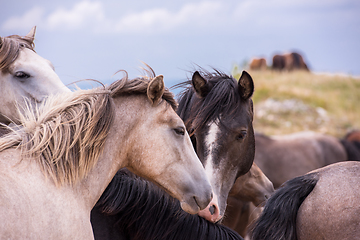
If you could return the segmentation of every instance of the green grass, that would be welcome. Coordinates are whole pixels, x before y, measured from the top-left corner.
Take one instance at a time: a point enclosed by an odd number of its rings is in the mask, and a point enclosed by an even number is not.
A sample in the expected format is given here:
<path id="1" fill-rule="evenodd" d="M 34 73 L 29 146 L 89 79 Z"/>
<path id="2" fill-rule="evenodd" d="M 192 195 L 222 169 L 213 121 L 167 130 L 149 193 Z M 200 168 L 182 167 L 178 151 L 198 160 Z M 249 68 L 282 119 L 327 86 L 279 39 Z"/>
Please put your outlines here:
<path id="1" fill-rule="evenodd" d="M 255 106 L 255 113 L 254 124 L 255 130 L 268 134 L 284 134 L 297 131 L 310 130 L 322 132 L 339 137 L 343 136 L 351 129 L 360 129 L 360 79 L 349 76 L 329 75 L 320 75 L 309 72 L 302 71 L 286 72 L 269 71 L 249 71 L 255 83 L 255 92 L 253 98 Z M 291 99 L 297 100 L 308 107 L 307 111 L 299 112 L 288 111 L 286 112 L 268 112 L 266 116 L 257 116 L 257 108 L 261 109 L 264 102 L 269 98 L 281 102 Z M 325 110 L 327 114 L 326 122 L 319 118 L 319 107 Z M 234 67 L 233 75 L 237 78 L 240 76 L 240 72 Z"/>

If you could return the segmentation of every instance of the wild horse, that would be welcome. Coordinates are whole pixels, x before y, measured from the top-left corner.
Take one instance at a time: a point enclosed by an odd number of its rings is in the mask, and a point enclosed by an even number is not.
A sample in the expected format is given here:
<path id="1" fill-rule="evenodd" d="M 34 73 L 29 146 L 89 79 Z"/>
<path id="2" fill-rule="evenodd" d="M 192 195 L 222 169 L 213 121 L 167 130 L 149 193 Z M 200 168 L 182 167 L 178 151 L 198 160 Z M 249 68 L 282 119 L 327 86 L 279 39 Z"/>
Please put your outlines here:
<path id="1" fill-rule="evenodd" d="M 183 209 L 194 214 L 207 206 L 211 199 L 211 187 L 201 163 L 197 157 L 183 123 L 174 110 L 176 102 L 169 91 L 164 86 L 163 77 L 150 72 L 151 77 L 129 80 L 127 76 L 105 88 L 98 88 L 91 90 L 83 90 L 49 97 L 35 113 L 28 108 L 20 117 L 22 125 L 0 139 L 0 216 L 7 221 L 0 221 L 0 235 L 5 238 L 16 239 L 32 238 L 37 239 L 93 239 L 93 234 L 89 218 L 91 210 L 117 171 L 122 167 L 126 167 L 135 173 L 153 181 L 164 188 L 173 196 L 179 199 Z"/>
<path id="2" fill-rule="evenodd" d="M 55 72 L 52 63 L 37 54 L 34 49 L 34 40 L 36 27 L 34 27 L 27 35 L 22 37 L 17 35 L 13 35 L 5 37 L 0 37 L 0 122 L 6 125 L 13 123 L 19 124 L 19 120 L 18 109 L 22 110 L 27 106 L 34 108 L 36 104 L 43 102 L 49 95 L 70 91 L 61 81 Z M 7 130 L 2 125 L 0 132 Z M 32 105 L 26 105 L 25 102 L 30 102 Z"/>
<path id="3" fill-rule="evenodd" d="M 223 196 L 225 203 L 220 204 L 225 212 L 227 196 L 236 178 L 242 175 L 248 171 L 252 164 L 254 155 L 254 138 L 252 125 L 253 113 L 252 102 L 250 98 L 253 92 L 253 83 L 251 78 L 245 71 L 238 82 L 234 79 L 216 70 L 215 73 L 204 72 L 200 75 L 199 71 L 194 73 L 191 81 L 179 85 L 186 86 L 187 87 L 179 102 L 178 114 L 184 119 L 188 130 L 191 134 L 192 141 L 198 153 L 202 151 L 199 157 L 205 166 L 213 184 Z M 104 231 L 98 227 L 102 221 L 110 221 L 118 219 L 116 215 L 117 211 L 107 211 L 101 215 L 102 209 L 107 209 L 106 202 L 116 202 L 120 201 L 118 205 L 121 209 L 121 201 L 110 197 L 103 195 L 100 200 L 104 204 L 99 204 L 93 209 L 92 216 L 92 222 L 96 239 L 109 239 L 103 236 Z M 118 220 L 118 224 L 122 225 L 121 221 L 128 221 L 132 222 L 134 226 L 141 225 L 142 221 L 142 214 L 131 214 L 128 220 Z M 220 212 L 218 207 L 216 206 L 212 215 L 208 208 L 205 214 L 208 220 L 217 221 L 220 217 Z M 126 238 L 118 228 L 110 222 L 108 228 L 116 232 L 118 237 Z M 132 233 L 131 240 L 137 231 L 143 232 L 133 226 L 131 230 L 124 230 Z M 210 223 L 205 221 L 200 227 L 206 228 Z M 109 188 L 116 189 L 116 183 L 114 183 Z M 173 231 L 185 231 L 178 225 L 178 229 Z M 217 167 L 218 171 L 214 172 L 211 166 Z M 206 240 L 207 233 L 202 237 Z M 181 234 L 177 239 L 183 239 Z M 189 216 L 190 220 L 195 217 Z M 157 221 L 154 217 L 152 221 Z"/>
<path id="4" fill-rule="evenodd" d="M 257 240 L 267 239 L 268 240 L 297 240 L 344 239 L 348 240 L 353 239 L 359 239 L 360 233 L 360 207 L 359 203 L 360 199 L 360 162 L 348 161 L 333 164 L 313 171 L 305 175 L 289 180 L 279 189 L 275 193 L 267 202 L 263 212 L 255 225 L 252 235 L 252 239 Z"/>

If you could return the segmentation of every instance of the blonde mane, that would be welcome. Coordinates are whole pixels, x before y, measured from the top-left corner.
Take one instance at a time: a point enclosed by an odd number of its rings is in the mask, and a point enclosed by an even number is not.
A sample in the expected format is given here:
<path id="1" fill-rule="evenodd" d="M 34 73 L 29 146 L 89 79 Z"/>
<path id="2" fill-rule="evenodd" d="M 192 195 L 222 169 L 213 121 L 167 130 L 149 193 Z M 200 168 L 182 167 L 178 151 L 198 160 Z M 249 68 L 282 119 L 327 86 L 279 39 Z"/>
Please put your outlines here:
<path id="1" fill-rule="evenodd" d="M 37 160 L 44 173 L 52 179 L 57 186 L 60 186 L 67 183 L 72 184 L 76 183 L 79 179 L 83 179 L 94 166 L 97 162 L 98 158 L 101 153 L 113 119 L 114 111 L 112 104 L 111 98 L 119 96 L 138 94 L 146 94 L 146 90 L 151 78 L 145 77 L 129 80 L 127 75 L 123 78 L 113 83 L 108 88 L 98 88 L 90 90 L 79 90 L 75 92 L 49 97 L 42 106 L 38 107 L 35 112 L 29 107 L 23 111 L 19 111 L 21 114 L 22 127 L 16 129 L 12 129 L 12 132 L 0 138 L 0 151 L 13 147 L 19 147 L 22 153 L 22 160 L 29 158 Z M 163 98 L 166 101 L 175 109 L 176 103 L 171 92 L 166 89 Z"/>
<path id="2" fill-rule="evenodd" d="M 19 51 L 23 48 L 27 48 L 35 52 L 34 48 L 34 44 L 33 42 L 34 38 L 26 36 L 22 37 L 17 35 L 10 35 L 12 36 L 4 37 L 0 37 L 0 71 L 6 72 L 11 64 L 16 60 L 19 54 Z"/>

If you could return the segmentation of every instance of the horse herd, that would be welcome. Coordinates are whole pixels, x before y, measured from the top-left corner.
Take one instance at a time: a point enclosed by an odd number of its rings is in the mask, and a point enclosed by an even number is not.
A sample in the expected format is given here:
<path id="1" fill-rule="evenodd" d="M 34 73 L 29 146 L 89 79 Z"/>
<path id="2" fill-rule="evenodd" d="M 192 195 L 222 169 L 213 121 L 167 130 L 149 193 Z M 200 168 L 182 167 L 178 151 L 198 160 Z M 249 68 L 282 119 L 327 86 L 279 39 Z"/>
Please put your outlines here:
<path id="1" fill-rule="evenodd" d="M 162 75 L 158 75 L 148 66 L 147 76 L 130 80 L 124 70 L 124 78 L 109 85 L 89 90 L 71 91 L 61 82 L 50 62 L 34 52 L 35 27 L 25 37 L 14 35 L 0 39 L 0 117 L 1 123 L 0 162 L 0 234 L 2 239 L 215 239 L 331 239 L 360 239 L 360 191 L 360 133 L 356 132 L 341 139 L 313 132 L 305 132 L 284 136 L 266 136 L 253 130 L 253 103 L 254 81 L 245 70 L 238 80 L 214 68 L 212 72 L 201 69 L 194 72 L 190 80 L 175 86 L 184 88 L 177 101 L 165 86 Z"/>
<path id="2" fill-rule="evenodd" d="M 279 54 L 275 54 L 272 59 L 272 65 L 269 67 L 273 70 L 280 71 L 285 71 L 302 70 L 309 71 L 309 69 L 302 56 L 302 55 L 296 52 L 288 52 L 290 53 Z M 249 69 L 252 70 L 266 70 L 268 66 L 267 65 L 266 59 L 261 57 L 262 58 L 252 58 L 249 64 Z"/>

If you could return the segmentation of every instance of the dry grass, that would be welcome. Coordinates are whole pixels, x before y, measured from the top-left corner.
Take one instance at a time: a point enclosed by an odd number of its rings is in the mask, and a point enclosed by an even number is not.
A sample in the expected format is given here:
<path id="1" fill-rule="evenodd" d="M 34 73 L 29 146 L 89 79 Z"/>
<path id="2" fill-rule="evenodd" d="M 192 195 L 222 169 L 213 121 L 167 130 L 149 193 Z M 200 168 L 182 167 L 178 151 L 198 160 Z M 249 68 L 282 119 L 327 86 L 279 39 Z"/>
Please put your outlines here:
<path id="1" fill-rule="evenodd" d="M 349 76 L 331 75 L 321 75 L 303 71 L 287 72 L 278 72 L 267 70 L 269 71 L 249 71 L 255 83 L 255 91 L 253 99 L 255 104 L 255 113 L 254 126 L 256 131 L 271 135 L 278 134 L 284 134 L 298 131 L 311 130 L 325 133 L 339 137 L 344 136 L 350 129 L 360 129 L 360 79 Z M 233 75 L 238 78 L 240 74 L 234 67 Z"/>

